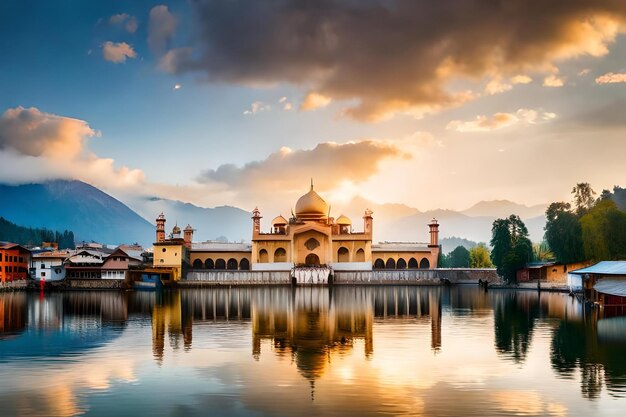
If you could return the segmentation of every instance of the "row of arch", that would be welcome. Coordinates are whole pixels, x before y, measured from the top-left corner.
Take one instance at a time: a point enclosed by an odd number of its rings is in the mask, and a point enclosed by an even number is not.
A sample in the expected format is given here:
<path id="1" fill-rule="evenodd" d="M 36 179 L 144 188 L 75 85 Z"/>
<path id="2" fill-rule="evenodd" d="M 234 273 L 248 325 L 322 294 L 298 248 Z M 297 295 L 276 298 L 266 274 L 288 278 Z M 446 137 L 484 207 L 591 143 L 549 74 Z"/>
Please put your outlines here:
<path id="1" fill-rule="evenodd" d="M 344 247 L 340 247 L 337 252 L 337 261 L 341 263 L 342 262 L 350 262 L 350 254 L 348 249 Z M 360 248 L 355 253 L 353 262 L 365 262 L 365 253 L 364 249 Z"/>
<path id="2" fill-rule="evenodd" d="M 273 262 L 287 262 L 287 254 L 285 248 L 278 248 L 274 251 Z M 261 249 L 259 252 L 259 263 L 269 263 L 269 252 L 265 249 Z"/>
<path id="3" fill-rule="evenodd" d="M 208 257 L 204 262 L 199 259 L 194 260 L 192 265 L 193 269 L 225 270 L 250 270 L 250 261 L 246 258 L 241 259 L 241 261 L 237 261 L 234 257 L 227 260 L 220 258 L 214 260 Z"/>
<path id="4" fill-rule="evenodd" d="M 397 261 L 392 258 L 387 259 L 386 263 L 383 259 L 379 258 L 375 260 L 373 267 L 375 269 L 430 269 L 430 261 L 426 258 L 422 258 L 419 263 L 415 258 L 410 258 L 408 262 L 403 258 L 399 258 Z"/>

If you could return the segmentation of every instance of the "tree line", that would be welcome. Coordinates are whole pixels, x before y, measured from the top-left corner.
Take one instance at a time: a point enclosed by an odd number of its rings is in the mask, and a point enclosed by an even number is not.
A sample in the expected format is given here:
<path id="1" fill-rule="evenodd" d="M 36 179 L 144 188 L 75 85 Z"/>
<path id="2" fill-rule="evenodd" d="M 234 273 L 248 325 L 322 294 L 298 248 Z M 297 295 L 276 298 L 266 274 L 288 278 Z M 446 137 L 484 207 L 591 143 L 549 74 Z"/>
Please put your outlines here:
<path id="1" fill-rule="evenodd" d="M 555 202 L 550 205 L 546 212 L 547 223 L 545 229 L 545 238 L 557 260 L 564 263 L 568 263 L 586 260 L 592 260 L 597 261 L 626 259 L 626 189 L 615 186 L 612 192 L 604 189 L 599 197 L 595 198 L 596 193 L 588 183 L 579 183 L 572 189 L 573 199 L 573 204 L 566 202 Z"/>
<path id="2" fill-rule="evenodd" d="M 42 242 L 54 242 L 58 243 L 60 249 L 75 249 L 74 233 L 71 231 L 66 230 L 62 232 L 54 231 L 44 228 L 29 228 L 20 226 L 0 217 L 0 240 L 7 241 L 23 245 L 28 245 L 41 246 Z"/>

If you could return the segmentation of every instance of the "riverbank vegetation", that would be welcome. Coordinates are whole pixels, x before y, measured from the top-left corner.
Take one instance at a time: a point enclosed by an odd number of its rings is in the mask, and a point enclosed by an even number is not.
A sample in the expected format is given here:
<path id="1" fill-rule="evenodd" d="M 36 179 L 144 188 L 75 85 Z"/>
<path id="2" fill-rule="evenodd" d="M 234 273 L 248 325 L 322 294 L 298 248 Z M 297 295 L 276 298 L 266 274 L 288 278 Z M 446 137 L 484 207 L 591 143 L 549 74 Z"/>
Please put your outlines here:
<path id="1" fill-rule="evenodd" d="M 66 230 L 62 232 L 49 230 L 44 228 L 32 228 L 19 226 L 1 217 L 0 218 L 0 241 L 7 241 L 23 245 L 28 245 L 41 246 L 42 242 L 54 242 L 58 243 L 60 249 L 74 249 L 75 245 L 73 232 Z"/>

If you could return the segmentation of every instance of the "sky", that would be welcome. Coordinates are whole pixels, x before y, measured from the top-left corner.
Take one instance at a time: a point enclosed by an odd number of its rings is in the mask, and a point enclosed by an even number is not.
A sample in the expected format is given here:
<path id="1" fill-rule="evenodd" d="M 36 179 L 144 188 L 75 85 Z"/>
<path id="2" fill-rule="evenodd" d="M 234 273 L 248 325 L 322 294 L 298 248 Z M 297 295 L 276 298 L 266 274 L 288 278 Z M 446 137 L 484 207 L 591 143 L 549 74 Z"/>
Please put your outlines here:
<path id="1" fill-rule="evenodd" d="M 232 205 L 250 210 L 256 206 L 270 208 L 292 205 L 314 179 L 316 190 L 332 203 L 342 204 L 359 195 L 378 203 L 401 203 L 423 210 L 441 208 L 464 209 L 481 200 L 506 199 L 529 205 L 569 199 L 570 189 L 578 182 L 589 182 L 596 191 L 626 183 L 626 3 L 622 0 L 485 1 L 473 0 L 322 0 L 314 2 L 280 0 L 259 2 L 205 0 L 175 1 L 110 1 L 106 2 L 9 0 L 0 2 L 0 183 L 20 184 L 62 178 L 86 181 L 125 201 L 155 196 L 207 206 Z"/>

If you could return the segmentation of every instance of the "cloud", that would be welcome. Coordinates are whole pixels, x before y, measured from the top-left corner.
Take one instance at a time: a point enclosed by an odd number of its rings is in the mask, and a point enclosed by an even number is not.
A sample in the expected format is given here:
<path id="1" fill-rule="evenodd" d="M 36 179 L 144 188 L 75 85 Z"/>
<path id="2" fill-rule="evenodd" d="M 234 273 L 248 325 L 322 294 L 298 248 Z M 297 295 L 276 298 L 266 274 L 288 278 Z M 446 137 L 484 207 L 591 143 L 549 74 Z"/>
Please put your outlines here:
<path id="1" fill-rule="evenodd" d="M 279 100 L 279 104 L 281 104 L 284 111 L 289 111 L 293 109 L 293 104 L 289 101 L 288 101 L 287 97 L 281 97 Z"/>
<path id="2" fill-rule="evenodd" d="M 626 73 L 616 73 L 610 72 L 596 78 L 595 80 L 596 84 L 600 84 L 621 83 L 626 83 Z"/>
<path id="3" fill-rule="evenodd" d="M 526 75 L 517 75 L 511 78 L 511 82 L 514 84 L 527 84 L 532 82 L 532 78 Z"/>
<path id="4" fill-rule="evenodd" d="M 520 109 L 515 113 L 508 113 L 498 112 L 489 117 L 484 115 L 479 115 L 473 120 L 467 121 L 455 120 L 450 122 L 445 128 L 449 130 L 455 130 L 459 132 L 485 132 L 500 129 L 514 125 L 521 122 L 528 124 L 535 124 L 548 121 L 556 118 L 556 114 L 548 112 L 541 112 L 531 109 Z"/>
<path id="5" fill-rule="evenodd" d="M 345 181 L 363 182 L 378 172 L 378 164 L 383 160 L 396 158 L 411 158 L 409 154 L 391 141 L 366 139 L 341 144 L 333 142 L 322 142 L 312 149 L 294 150 L 284 147 L 262 160 L 250 162 L 240 167 L 230 164 L 221 165 L 215 169 L 210 169 L 203 172 L 198 180 L 204 183 L 220 183 L 241 194 L 252 193 L 266 193 L 268 189 L 277 192 L 302 191 L 312 176 L 318 189 L 327 190 L 335 188 Z"/>
<path id="6" fill-rule="evenodd" d="M 332 100 L 331 98 L 315 92 L 311 92 L 306 95 L 304 100 L 299 107 L 300 111 L 307 111 L 314 110 L 325 107 L 330 104 Z"/>
<path id="7" fill-rule="evenodd" d="M 293 0 L 265 2 L 198 0 L 191 3 L 194 18 L 190 46 L 194 52 L 172 56 L 167 67 L 172 72 L 204 72 L 208 81 L 256 86 L 289 83 L 346 103 L 343 115 L 365 121 L 383 120 L 398 114 L 418 116 L 461 104 L 477 97 L 476 93 L 457 90 L 458 81 L 476 83 L 485 78 L 505 80 L 526 73 L 551 74 L 557 63 L 583 55 L 598 57 L 606 55 L 609 47 L 624 30 L 626 19 L 626 2 L 619 0 L 592 2 L 585 0 L 555 0 L 548 9 L 541 0 L 502 3 L 495 7 L 491 2 L 447 0 L 436 1 L 418 0 L 325 1 L 314 4 Z"/>
<path id="8" fill-rule="evenodd" d="M 102 44 L 102 51 L 104 59 L 111 62 L 116 63 L 124 63 L 128 57 L 132 59 L 136 57 L 136 53 L 132 47 L 128 44 L 124 42 L 116 43 L 110 42 L 112 41 L 108 41 Z"/>
<path id="9" fill-rule="evenodd" d="M 161 55 L 169 48 L 169 44 L 175 33 L 178 23 L 178 19 L 171 13 L 166 5 L 157 5 L 152 8 L 149 13 L 148 34 L 147 42 L 152 52 L 157 55 Z"/>
<path id="10" fill-rule="evenodd" d="M 86 146 L 87 139 L 100 136 L 99 132 L 92 129 L 86 121 L 43 112 L 35 108 L 16 107 L 6 110 L 0 117 L 0 165 L 3 169 L 0 175 L 0 181 L 9 182 L 23 182 L 62 178 L 71 179 L 79 179 L 98 185 L 104 185 L 109 187 L 132 187 L 143 183 L 144 177 L 143 171 L 126 167 L 115 167 L 113 159 L 101 158 L 89 151 Z"/>
<path id="11" fill-rule="evenodd" d="M 576 74 L 581 77 L 588 75 L 591 71 L 591 69 L 586 68 L 581 70 Z"/>
<path id="12" fill-rule="evenodd" d="M 119 13 L 121 14 L 116 14 L 109 17 L 109 25 L 119 25 L 123 24 L 126 31 L 130 33 L 135 33 L 138 27 L 138 22 L 136 18 L 126 13 Z"/>
<path id="13" fill-rule="evenodd" d="M 564 85 L 565 81 L 565 77 L 560 76 L 555 74 L 551 74 L 551 75 L 546 76 L 543 81 L 543 86 L 548 87 L 561 87 Z"/>
<path id="14" fill-rule="evenodd" d="M 250 109 L 244 111 L 243 114 L 246 115 L 253 115 L 263 111 L 267 111 L 271 109 L 272 108 L 268 105 L 260 101 L 256 101 L 251 104 Z"/>

